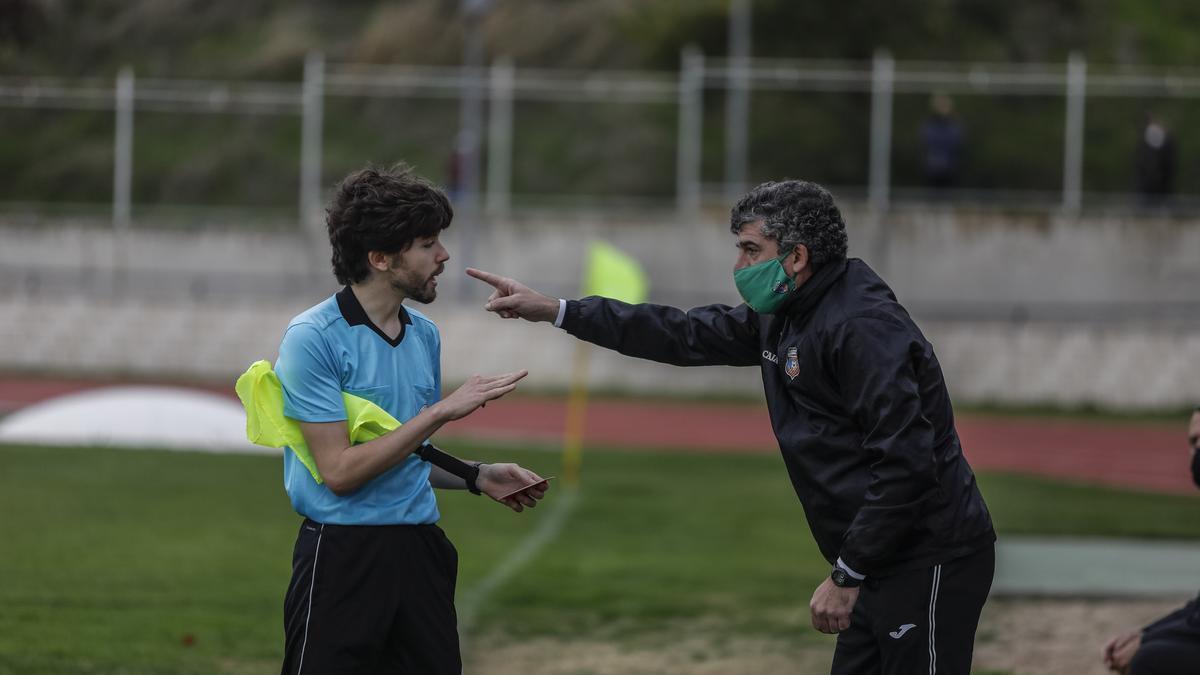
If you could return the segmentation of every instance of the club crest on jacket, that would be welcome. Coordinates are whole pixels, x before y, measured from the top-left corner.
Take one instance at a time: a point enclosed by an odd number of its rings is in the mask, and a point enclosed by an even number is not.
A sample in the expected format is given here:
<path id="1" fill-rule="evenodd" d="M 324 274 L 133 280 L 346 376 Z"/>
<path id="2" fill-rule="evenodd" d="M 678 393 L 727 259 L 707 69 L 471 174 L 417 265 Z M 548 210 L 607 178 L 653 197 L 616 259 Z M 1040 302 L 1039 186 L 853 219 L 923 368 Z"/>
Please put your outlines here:
<path id="1" fill-rule="evenodd" d="M 797 347 L 788 347 L 786 354 L 785 371 L 790 379 L 794 379 L 799 374 L 798 351 Z"/>

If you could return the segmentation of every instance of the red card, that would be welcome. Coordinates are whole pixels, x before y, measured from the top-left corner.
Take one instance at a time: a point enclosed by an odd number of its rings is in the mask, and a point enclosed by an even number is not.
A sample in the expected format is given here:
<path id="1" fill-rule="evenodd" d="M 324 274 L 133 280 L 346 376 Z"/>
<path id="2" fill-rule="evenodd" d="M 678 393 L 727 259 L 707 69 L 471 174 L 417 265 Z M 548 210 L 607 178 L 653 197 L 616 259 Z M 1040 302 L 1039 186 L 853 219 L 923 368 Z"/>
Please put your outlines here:
<path id="1" fill-rule="evenodd" d="M 547 482 L 556 476 L 549 476 L 530 483 L 503 495 L 497 499 L 502 500 L 515 495 L 534 486 Z"/>

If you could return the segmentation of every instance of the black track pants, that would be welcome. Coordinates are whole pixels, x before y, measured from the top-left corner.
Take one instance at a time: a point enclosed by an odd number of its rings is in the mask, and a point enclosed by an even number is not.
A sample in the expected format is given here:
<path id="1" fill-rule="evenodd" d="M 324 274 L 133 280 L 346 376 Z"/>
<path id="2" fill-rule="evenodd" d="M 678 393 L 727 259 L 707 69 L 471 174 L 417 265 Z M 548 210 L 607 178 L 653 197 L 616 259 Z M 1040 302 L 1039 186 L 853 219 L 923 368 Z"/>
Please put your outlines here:
<path id="1" fill-rule="evenodd" d="M 863 585 L 852 614 L 850 628 L 838 636 L 832 670 L 832 675 L 969 675 L 975 634 L 981 612 L 991 587 L 995 564 L 994 546 L 989 546 L 976 553 L 936 566 L 877 579 L 868 578 Z"/>

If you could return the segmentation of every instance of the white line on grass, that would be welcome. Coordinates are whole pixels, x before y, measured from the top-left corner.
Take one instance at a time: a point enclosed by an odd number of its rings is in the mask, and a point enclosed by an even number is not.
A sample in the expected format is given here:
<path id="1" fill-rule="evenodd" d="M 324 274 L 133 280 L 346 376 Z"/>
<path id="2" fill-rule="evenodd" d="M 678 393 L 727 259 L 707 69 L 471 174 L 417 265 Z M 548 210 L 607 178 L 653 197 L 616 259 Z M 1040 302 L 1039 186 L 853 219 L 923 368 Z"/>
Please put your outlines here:
<path id="1" fill-rule="evenodd" d="M 462 595 L 457 605 L 461 650 L 465 652 L 466 640 L 481 607 L 489 600 L 491 595 L 524 567 L 543 547 L 557 536 L 573 511 L 579 499 L 579 489 L 575 488 L 560 489 L 558 498 L 553 501 L 552 512 L 544 517 L 535 530 L 518 543 L 509 554 L 482 580 L 474 587 Z"/>

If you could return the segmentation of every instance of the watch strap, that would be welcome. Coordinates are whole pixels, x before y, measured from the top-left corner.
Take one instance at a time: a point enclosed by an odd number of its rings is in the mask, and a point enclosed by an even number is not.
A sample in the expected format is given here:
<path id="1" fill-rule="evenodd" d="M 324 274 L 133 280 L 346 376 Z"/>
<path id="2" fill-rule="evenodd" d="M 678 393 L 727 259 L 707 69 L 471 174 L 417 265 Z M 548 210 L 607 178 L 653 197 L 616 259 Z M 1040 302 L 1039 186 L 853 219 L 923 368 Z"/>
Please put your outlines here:
<path id="1" fill-rule="evenodd" d="M 843 568 L 835 566 L 830 573 L 830 578 L 836 586 L 844 588 L 853 588 L 861 585 L 862 580 L 852 576 Z"/>
<path id="2" fill-rule="evenodd" d="M 470 463 L 465 462 L 446 453 L 430 443 L 422 444 L 414 453 L 421 459 L 440 468 L 464 480 L 468 490 L 475 495 L 482 494 L 477 485 L 477 481 L 480 471 L 480 463 L 476 462 Z"/>

